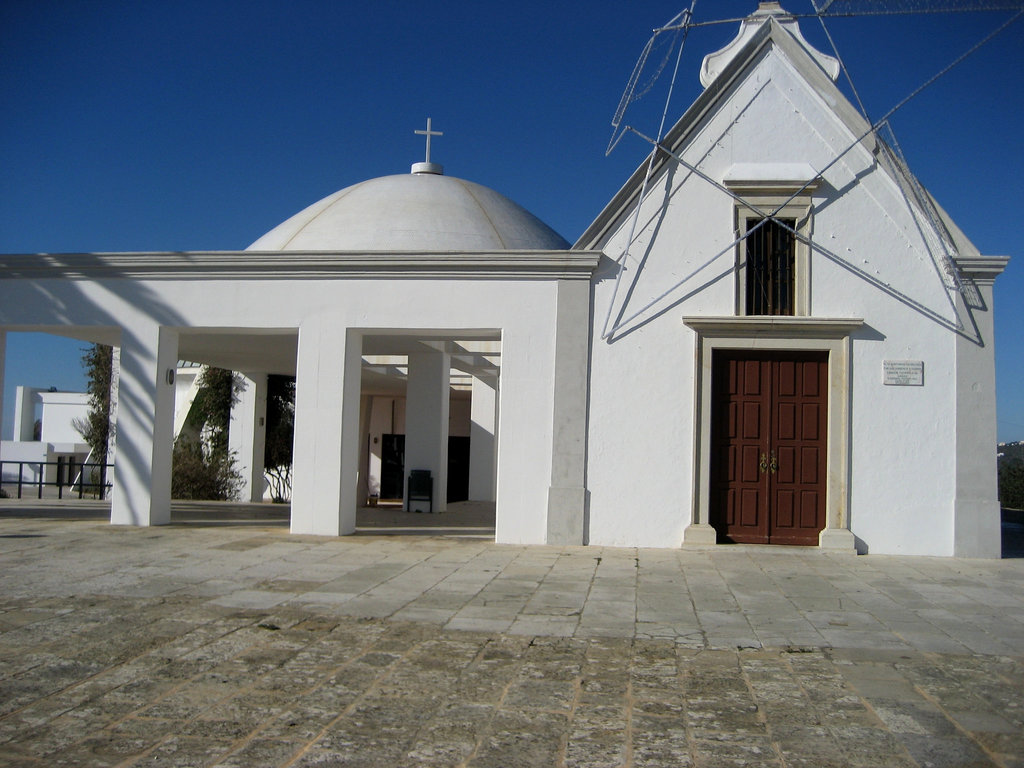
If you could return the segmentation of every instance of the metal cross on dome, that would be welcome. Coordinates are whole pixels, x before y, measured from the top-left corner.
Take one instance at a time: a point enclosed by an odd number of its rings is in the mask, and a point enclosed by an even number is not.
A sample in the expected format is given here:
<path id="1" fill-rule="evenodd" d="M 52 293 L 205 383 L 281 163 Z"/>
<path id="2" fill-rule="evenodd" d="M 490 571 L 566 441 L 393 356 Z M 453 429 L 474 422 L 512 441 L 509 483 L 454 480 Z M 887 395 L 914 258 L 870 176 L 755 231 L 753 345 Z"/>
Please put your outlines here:
<path id="1" fill-rule="evenodd" d="M 426 130 L 415 130 L 414 133 L 420 135 L 426 135 L 426 153 L 425 162 L 429 164 L 431 161 L 430 157 L 431 151 L 431 136 L 442 136 L 444 132 L 434 131 L 431 130 L 431 118 L 428 117 L 426 123 Z"/>

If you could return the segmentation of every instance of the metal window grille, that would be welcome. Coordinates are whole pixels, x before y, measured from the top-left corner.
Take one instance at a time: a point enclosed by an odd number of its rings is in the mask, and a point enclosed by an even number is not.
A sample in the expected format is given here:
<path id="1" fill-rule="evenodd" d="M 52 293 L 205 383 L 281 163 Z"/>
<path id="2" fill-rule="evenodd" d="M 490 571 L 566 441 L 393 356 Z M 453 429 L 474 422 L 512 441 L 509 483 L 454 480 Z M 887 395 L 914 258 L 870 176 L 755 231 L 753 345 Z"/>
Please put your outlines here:
<path id="1" fill-rule="evenodd" d="M 755 229 L 761 219 L 751 218 L 746 220 L 748 234 L 745 239 L 746 257 L 746 315 L 793 315 L 795 303 L 795 240 L 791 232 L 773 220 L 765 221 Z M 785 225 L 795 229 L 796 220 L 782 219 Z"/>

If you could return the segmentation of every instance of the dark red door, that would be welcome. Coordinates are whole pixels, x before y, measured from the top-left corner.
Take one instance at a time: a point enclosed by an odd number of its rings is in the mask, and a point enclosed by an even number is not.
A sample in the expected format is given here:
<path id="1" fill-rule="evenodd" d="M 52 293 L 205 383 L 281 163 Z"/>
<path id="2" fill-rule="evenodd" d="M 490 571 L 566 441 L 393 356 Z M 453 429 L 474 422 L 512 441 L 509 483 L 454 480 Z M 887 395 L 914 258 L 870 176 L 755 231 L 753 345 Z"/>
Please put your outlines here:
<path id="1" fill-rule="evenodd" d="M 825 520 L 827 385 L 827 353 L 749 352 L 725 351 L 714 354 L 712 369 L 712 422 L 711 521 L 721 541 L 816 545 Z"/>

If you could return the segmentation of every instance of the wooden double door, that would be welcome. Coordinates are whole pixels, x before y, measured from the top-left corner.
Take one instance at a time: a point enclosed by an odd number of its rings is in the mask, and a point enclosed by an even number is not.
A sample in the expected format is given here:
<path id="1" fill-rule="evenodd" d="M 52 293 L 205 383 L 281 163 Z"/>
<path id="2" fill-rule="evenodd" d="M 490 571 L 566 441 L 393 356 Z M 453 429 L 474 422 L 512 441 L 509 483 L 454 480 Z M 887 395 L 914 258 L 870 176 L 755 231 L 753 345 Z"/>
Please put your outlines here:
<path id="1" fill-rule="evenodd" d="M 827 352 L 753 352 L 715 351 L 712 363 L 712 443 L 710 520 L 721 542 L 817 545 L 819 532 L 824 528 L 827 462 Z"/>

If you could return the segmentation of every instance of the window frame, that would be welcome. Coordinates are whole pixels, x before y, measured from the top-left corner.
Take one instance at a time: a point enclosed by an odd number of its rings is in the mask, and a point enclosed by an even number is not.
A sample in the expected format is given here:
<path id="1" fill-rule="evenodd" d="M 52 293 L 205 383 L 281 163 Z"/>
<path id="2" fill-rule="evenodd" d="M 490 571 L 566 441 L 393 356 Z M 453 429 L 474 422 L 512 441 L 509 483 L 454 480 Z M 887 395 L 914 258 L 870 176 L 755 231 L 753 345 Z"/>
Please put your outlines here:
<path id="1" fill-rule="evenodd" d="M 746 303 L 747 285 L 747 245 L 748 219 L 764 219 L 767 212 L 773 214 L 771 218 L 777 220 L 791 220 L 795 222 L 793 281 L 793 314 L 776 316 L 806 317 L 811 315 L 811 264 L 809 243 L 813 233 L 813 207 L 812 194 L 815 185 L 809 185 L 801 191 L 801 184 L 779 184 L 768 186 L 726 182 L 728 189 L 740 198 L 735 200 L 733 208 L 733 223 L 736 246 L 734 274 L 735 296 L 734 314 L 739 317 L 748 316 Z M 800 194 L 793 196 L 800 189 Z"/>
<path id="2" fill-rule="evenodd" d="M 745 287 L 744 308 L 747 315 L 779 316 L 796 316 L 796 238 L 790 229 L 795 229 L 796 221 L 792 219 L 757 218 L 749 217 L 745 219 L 747 234 L 744 240 L 746 259 L 744 274 Z M 754 306 L 772 311 L 751 311 Z M 750 254 L 759 252 L 759 258 L 752 258 Z M 752 232 L 752 225 L 758 228 Z"/>

